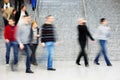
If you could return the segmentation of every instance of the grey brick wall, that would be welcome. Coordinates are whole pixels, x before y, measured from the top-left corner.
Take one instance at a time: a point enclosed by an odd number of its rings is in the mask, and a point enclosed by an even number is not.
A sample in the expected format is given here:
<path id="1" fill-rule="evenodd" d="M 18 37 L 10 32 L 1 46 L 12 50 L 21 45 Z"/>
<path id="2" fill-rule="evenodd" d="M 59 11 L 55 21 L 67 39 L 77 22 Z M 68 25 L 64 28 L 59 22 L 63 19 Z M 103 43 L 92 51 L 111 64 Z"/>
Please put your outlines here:
<path id="1" fill-rule="evenodd" d="M 56 46 L 55 55 L 55 60 L 75 60 L 77 56 L 80 49 L 77 40 L 77 19 L 80 17 L 84 17 L 83 6 L 82 0 L 40 0 L 39 9 L 37 9 L 36 18 L 37 22 L 38 21 L 40 27 L 43 24 L 46 16 L 51 14 L 51 15 L 55 16 L 55 20 L 54 25 L 55 25 L 58 39 L 58 41 L 62 41 L 62 43 L 60 45 Z M 111 60 L 120 60 L 120 45 L 120 40 L 119 42 L 120 36 L 120 27 L 119 29 L 120 23 L 119 24 L 120 18 L 120 1 L 118 0 L 86 0 L 87 4 L 86 3 L 87 11 L 87 20 L 88 24 L 87 24 L 91 33 L 94 34 L 94 32 L 99 24 L 99 19 L 102 17 L 104 17 L 108 19 L 109 25 L 112 29 L 111 37 L 109 41 L 108 42 L 108 54 Z M 96 41 L 94 44 L 90 42 L 87 49 L 86 49 L 90 60 L 93 60 L 96 54 L 99 51 L 99 47 Z M 37 52 L 37 57 L 42 57 L 40 56 L 44 54 L 43 48 L 40 47 L 42 46 L 39 46 Z M 34 17 L 34 13 L 31 9 L 31 5 L 27 4 L 28 10 L 33 19 Z M 6 50 L 2 48 L 4 47 L 0 45 L 1 49 Z M 4 54 L 2 52 L 2 50 L 0 50 L 1 52 L 0 54 Z M 0 40 L 2 43 L 3 41 L 3 39 Z"/>

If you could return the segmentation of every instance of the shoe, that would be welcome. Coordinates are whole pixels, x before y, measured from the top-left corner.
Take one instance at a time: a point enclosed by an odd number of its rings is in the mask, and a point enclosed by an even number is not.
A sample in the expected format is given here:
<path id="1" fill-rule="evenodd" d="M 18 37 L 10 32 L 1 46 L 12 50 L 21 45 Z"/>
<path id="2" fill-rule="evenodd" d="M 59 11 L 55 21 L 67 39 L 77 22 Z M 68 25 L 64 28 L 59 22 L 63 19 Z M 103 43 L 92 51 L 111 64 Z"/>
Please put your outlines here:
<path id="1" fill-rule="evenodd" d="M 6 61 L 6 64 L 9 64 L 9 61 Z"/>
<path id="2" fill-rule="evenodd" d="M 49 68 L 46 70 L 55 71 L 57 70 L 53 68 Z"/>
<path id="3" fill-rule="evenodd" d="M 96 62 L 95 60 L 94 62 L 96 65 L 100 65 L 100 63 Z"/>
<path id="4" fill-rule="evenodd" d="M 112 66 L 112 64 L 107 64 L 107 66 Z"/>
<path id="5" fill-rule="evenodd" d="M 85 64 L 85 67 L 89 67 L 89 64 Z"/>
<path id="6" fill-rule="evenodd" d="M 39 64 L 36 63 L 30 63 L 36 66 Z"/>
<path id="7" fill-rule="evenodd" d="M 35 73 L 31 70 L 26 70 L 26 73 Z"/>
<path id="8" fill-rule="evenodd" d="M 78 62 L 76 62 L 77 65 L 82 65 Z"/>
<path id="9" fill-rule="evenodd" d="M 11 64 L 11 70 L 13 71 L 17 71 L 18 64 Z"/>

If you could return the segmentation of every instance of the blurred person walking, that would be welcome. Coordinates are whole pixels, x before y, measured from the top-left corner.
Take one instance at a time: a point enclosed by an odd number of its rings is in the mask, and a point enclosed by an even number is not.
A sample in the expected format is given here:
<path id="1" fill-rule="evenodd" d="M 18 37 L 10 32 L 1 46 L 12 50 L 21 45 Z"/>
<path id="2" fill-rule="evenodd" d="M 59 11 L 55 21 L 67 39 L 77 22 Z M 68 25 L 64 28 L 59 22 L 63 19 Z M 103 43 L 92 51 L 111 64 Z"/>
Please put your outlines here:
<path id="1" fill-rule="evenodd" d="M 81 18 L 80 20 L 79 18 L 79 25 L 77 26 L 78 34 L 78 38 L 79 44 L 81 48 L 81 51 L 80 51 L 78 56 L 76 60 L 76 64 L 79 65 L 81 65 L 80 62 L 81 57 L 84 57 L 85 66 L 88 67 L 89 66 L 88 59 L 87 55 L 85 51 L 86 44 L 88 41 L 88 36 L 91 40 L 95 41 L 94 40 L 90 33 L 88 29 L 87 30 L 86 21 L 85 20 Z"/>

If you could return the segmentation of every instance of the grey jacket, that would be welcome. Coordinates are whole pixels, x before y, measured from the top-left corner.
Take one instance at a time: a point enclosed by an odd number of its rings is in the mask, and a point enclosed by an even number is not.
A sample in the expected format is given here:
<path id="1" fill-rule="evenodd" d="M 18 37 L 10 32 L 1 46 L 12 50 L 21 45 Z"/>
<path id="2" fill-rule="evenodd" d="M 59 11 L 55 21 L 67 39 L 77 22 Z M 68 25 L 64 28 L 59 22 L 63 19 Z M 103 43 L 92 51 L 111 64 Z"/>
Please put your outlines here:
<path id="1" fill-rule="evenodd" d="M 18 26 L 17 35 L 17 40 L 19 44 L 21 43 L 26 44 L 30 44 L 31 40 L 31 25 L 26 23 L 24 23 Z"/>
<path id="2" fill-rule="evenodd" d="M 94 36 L 96 38 L 94 39 L 103 40 L 108 40 L 110 36 L 110 27 L 104 25 L 100 25 L 97 29 Z"/>

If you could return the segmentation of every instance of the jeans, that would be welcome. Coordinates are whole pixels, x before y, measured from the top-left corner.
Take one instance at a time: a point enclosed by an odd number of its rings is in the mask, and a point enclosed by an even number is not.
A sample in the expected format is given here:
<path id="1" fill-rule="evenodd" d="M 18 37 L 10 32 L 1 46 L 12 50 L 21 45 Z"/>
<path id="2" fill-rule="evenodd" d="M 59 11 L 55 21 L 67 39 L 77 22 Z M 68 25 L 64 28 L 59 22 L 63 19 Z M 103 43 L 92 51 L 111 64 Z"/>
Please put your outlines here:
<path id="1" fill-rule="evenodd" d="M 45 45 L 46 43 L 46 48 L 48 55 L 48 59 L 47 68 L 52 68 L 53 66 L 53 60 L 54 48 L 54 42 L 46 42 Z"/>
<path id="2" fill-rule="evenodd" d="M 36 8 L 37 0 L 32 0 L 32 8 L 36 9 L 34 8 Z"/>
<path id="3" fill-rule="evenodd" d="M 24 44 L 24 50 L 26 54 L 26 70 L 30 70 L 30 58 L 31 52 L 30 45 L 28 44 Z"/>
<path id="4" fill-rule="evenodd" d="M 11 41 L 8 43 L 6 43 L 6 62 L 8 65 L 10 57 L 10 53 L 11 47 L 13 47 L 14 59 L 14 64 L 17 64 L 18 62 L 18 43 L 15 41 Z"/>
<path id="5" fill-rule="evenodd" d="M 99 53 L 98 53 L 94 61 L 97 62 L 99 61 L 99 58 L 102 53 L 103 55 L 107 65 L 111 64 L 109 59 L 107 55 L 106 45 L 107 41 L 105 40 L 99 40 L 99 45 L 100 43 L 101 49 Z"/>

